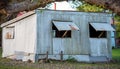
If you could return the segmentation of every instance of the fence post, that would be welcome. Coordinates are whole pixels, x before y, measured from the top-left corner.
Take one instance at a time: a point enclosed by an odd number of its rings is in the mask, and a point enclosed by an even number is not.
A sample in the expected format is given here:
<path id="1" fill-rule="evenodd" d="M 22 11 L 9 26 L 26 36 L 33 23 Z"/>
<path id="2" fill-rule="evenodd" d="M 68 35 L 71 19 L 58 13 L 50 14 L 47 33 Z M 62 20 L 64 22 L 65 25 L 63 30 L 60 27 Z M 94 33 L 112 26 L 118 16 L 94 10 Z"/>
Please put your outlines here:
<path id="1" fill-rule="evenodd" d="M 61 51 L 60 56 L 60 61 L 63 61 L 63 51 Z"/>
<path id="2" fill-rule="evenodd" d="M 46 63 L 48 60 L 48 50 L 46 53 Z"/>

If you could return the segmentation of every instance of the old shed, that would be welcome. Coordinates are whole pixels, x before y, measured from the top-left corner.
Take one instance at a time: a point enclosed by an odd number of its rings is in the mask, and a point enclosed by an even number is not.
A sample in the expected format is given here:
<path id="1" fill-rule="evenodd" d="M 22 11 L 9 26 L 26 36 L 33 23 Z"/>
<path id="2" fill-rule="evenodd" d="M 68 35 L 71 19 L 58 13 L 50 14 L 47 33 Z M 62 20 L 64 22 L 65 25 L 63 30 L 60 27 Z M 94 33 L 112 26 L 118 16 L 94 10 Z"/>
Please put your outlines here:
<path id="1" fill-rule="evenodd" d="M 5 57 L 24 61 L 31 60 L 34 62 L 38 60 L 38 59 L 42 59 L 46 58 L 59 60 L 61 59 L 65 60 L 71 58 L 69 57 L 74 58 L 79 61 L 90 62 L 108 61 L 112 57 L 111 54 L 111 48 L 110 44 L 111 40 L 111 36 L 110 31 L 114 31 L 114 30 L 110 24 L 111 18 L 111 14 L 105 13 L 80 12 L 68 11 L 57 11 L 51 10 L 37 9 L 37 10 L 29 12 L 18 17 L 5 23 L 1 24 L 2 30 L 2 46 L 3 48 L 2 57 Z"/>

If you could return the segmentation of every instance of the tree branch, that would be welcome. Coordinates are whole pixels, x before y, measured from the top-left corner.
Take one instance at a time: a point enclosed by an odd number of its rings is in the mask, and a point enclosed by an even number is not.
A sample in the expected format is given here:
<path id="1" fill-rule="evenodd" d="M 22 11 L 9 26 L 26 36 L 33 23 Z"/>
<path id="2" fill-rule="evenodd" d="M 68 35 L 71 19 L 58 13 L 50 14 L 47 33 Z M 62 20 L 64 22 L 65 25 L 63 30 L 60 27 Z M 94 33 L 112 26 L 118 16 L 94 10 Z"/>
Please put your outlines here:
<path id="1" fill-rule="evenodd" d="M 0 1 L 0 21 L 0 23 L 2 19 L 3 21 L 3 18 L 1 16 L 11 14 L 17 13 L 18 12 L 27 10 L 27 11 L 36 9 L 36 8 L 40 7 L 44 7 L 49 3 L 56 1 L 69 1 L 67 0 L 20 0 L 20 3 L 18 0 L 14 0 L 17 2 L 15 3 L 10 3 L 6 2 L 8 0 L 4 0 Z M 119 14 L 120 16 L 120 0 L 85 0 L 83 1 L 87 2 L 91 4 L 94 4 L 100 6 L 102 6 L 113 11 L 115 13 Z M 5 3 L 5 6 L 4 4 Z"/>
<path id="2" fill-rule="evenodd" d="M 45 1 L 41 0 L 36 0 L 32 1 L 30 0 L 26 0 L 24 1 L 19 3 L 11 4 L 8 5 L 8 7 L 7 5 L 5 9 L 7 13 L 11 14 L 12 13 L 18 12 L 26 10 L 29 11 L 29 10 L 33 10 L 39 7 L 45 7 L 46 5 L 47 4 L 53 2 L 53 0 L 43 0 Z"/>

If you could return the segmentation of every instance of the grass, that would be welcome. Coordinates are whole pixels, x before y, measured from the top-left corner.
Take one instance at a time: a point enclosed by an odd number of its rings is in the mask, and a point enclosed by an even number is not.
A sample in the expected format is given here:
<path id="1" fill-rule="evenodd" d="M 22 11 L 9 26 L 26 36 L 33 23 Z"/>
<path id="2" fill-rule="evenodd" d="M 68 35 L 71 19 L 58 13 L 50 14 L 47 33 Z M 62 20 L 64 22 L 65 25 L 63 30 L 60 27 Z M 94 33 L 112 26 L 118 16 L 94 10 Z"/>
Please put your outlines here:
<path id="1" fill-rule="evenodd" d="M 120 48 L 114 48 L 116 49 L 112 49 L 112 58 L 115 60 L 119 60 L 120 62 Z"/>
<path id="2" fill-rule="evenodd" d="M 114 69 L 112 68 L 116 69 L 120 69 L 120 64 L 119 66 L 120 62 L 114 63 L 116 62 L 112 63 L 86 63 L 72 62 L 66 62 L 68 61 L 63 62 L 55 61 L 50 61 L 53 63 L 31 63 L 19 61 L 12 60 L 8 59 L 4 59 L 0 57 L 0 69 Z M 117 60 L 120 59 L 120 55 L 119 52 L 120 54 L 120 49 L 113 49 L 112 53 L 113 57 L 113 59 Z M 2 50 L 0 47 L 0 55 L 1 57 Z"/>

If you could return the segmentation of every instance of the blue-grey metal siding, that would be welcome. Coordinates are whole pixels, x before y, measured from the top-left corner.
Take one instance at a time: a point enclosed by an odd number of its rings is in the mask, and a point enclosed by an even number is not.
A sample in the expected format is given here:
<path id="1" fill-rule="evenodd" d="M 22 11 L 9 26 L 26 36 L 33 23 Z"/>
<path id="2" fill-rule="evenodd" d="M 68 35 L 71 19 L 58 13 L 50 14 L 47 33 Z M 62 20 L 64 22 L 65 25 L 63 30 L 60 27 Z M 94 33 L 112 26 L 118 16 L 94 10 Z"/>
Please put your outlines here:
<path id="1" fill-rule="evenodd" d="M 93 52 L 90 50 L 93 50 L 90 43 L 91 43 L 89 39 L 90 38 L 89 35 L 89 23 L 94 23 L 92 22 L 99 23 L 110 23 L 110 15 L 105 13 L 93 13 L 79 12 L 75 12 L 59 11 L 43 10 L 37 10 L 37 53 L 40 54 L 46 54 L 46 53 L 48 50 L 49 54 L 60 54 L 61 51 L 63 51 L 63 54 L 72 55 L 70 54 L 75 55 L 89 55 Z M 72 31 L 72 35 L 71 38 L 57 38 L 53 37 L 52 25 L 52 21 L 70 21 L 76 24 L 77 26 L 80 30 L 77 31 L 77 30 Z M 108 32 L 107 36 L 106 40 L 107 40 L 107 52 L 106 56 L 110 56 L 111 52 L 109 36 L 110 35 L 108 31 L 107 34 Z M 100 48 L 103 49 L 104 52 L 106 49 L 105 49 L 102 47 Z M 95 45 L 97 44 L 93 44 L 91 45 Z M 43 12 L 40 12 L 41 11 Z"/>

